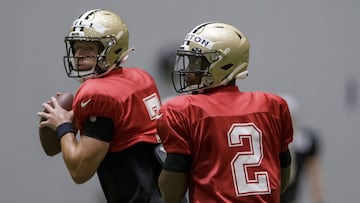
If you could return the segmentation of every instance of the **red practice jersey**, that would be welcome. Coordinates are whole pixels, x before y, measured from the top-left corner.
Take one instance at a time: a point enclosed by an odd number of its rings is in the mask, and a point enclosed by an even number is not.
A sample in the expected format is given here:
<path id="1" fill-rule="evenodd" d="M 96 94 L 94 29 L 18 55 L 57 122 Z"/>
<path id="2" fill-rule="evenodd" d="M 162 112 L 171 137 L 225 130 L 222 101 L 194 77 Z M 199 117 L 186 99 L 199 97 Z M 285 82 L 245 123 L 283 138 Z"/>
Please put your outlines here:
<path id="1" fill-rule="evenodd" d="M 156 132 L 156 121 L 160 107 L 159 93 L 153 79 L 148 73 L 141 69 L 137 68 L 122 68 L 110 72 L 106 77 L 90 79 L 86 80 L 79 88 L 74 98 L 73 107 L 76 125 L 82 136 L 82 130 L 85 120 L 95 116 L 100 116 L 110 118 L 114 121 L 114 133 L 110 145 L 109 152 L 114 152 L 122 150 L 131 146 L 136 143 L 141 142 L 156 143 L 160 142 Z"/>
<path id="2" fill-rule="evenodd" d="M 286 102 L 280 97 L 271 93 L 259 92 L 240 92 L 237 86 L 230 86 L 208 91 L 204 94 L 178 96 L 167 102 L 161 109 L 161 116 L 158 121 L 158 132 L 168 153 L 184 154 L 192 156 L 192 165 L 189 180 L 189 196 L 190 202 L 204 202 L 209 203 L 232 202 L 263 203 L 280 203 L 281 179 L 281 170 L 279 154 L 287 150 L 289 144 L 292 140 L 293 133 L 292 122 Z"/>

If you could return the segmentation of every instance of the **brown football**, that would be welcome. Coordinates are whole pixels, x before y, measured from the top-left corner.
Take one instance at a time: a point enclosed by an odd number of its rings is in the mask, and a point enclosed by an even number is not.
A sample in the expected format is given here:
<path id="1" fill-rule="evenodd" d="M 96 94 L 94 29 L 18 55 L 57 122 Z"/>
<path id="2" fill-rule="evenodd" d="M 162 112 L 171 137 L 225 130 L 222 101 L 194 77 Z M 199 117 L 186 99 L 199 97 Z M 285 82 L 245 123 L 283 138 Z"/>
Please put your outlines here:
<path id="1" fill-rule="evenodd" d="M 41 144 L 44 151 L 48 156 L 53 156 L 61 152 L 61 146 L 59 140 L 55 131 L 48 127 L 42 127 L 44 128 L 39 128 L 39 135 Z M 65 110 L 70 111 L 72 108 L 72 103 L 74 98 L 72 93 L 64 93 L 56 97 L 57 101 L 58 101 L 60 106 L 64 108 Z M 45 119 L 41 117 L 40 122 L 44 120 Z"/>

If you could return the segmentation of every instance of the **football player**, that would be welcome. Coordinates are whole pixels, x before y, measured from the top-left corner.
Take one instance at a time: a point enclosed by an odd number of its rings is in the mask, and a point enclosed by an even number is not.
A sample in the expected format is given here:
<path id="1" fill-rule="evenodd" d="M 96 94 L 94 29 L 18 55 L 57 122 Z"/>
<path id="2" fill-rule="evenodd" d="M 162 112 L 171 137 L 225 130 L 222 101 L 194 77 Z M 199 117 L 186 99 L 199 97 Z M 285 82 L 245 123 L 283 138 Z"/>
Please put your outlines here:
<path id="1" fill-rule="evenodd" d="M 165 202 L 180 202 L 188 189 L 190 202 L 204 202 L 208 203 L 231 202 L 245 202 L 280 203 L 280 193 L 286 188 L 290 174 L 291 156 L 288 147 L 293 138 L 292 120 L 285 100 L 275 94 L 263 92 L 248 92 L 240 91 L 235 82 L 236 79 L 244 79 L 248 74 L 249 52 L 250 45 L 245 35 L 232 25 L 219 22 L 207 22 L 197 26 L 188 33 L 178 51 L 172 78 L 175 90 L 179 93 L 190 93 L 174 97 L 161 107 L 157 128 L 167 154 L 162 172 L 159 178 L 159 186 Z"/>
<path id="2" fill-rule="evenodd" d="M 156 122 L 160 106 L 159 93 L 152 77 L 141 68 L 133 67 L 122 67 L 123 63 L 132 49 L 128 48 L 129 37 L 128 28 L 119 16 L 109 10 L 96 9 L 87 11 L 74 21 L 65 39 L 67 55 L 63 59 L 68 77 L 77 79 L 82 83 L 76 93 L 72 107 L 73 111 L 67 111 L 61 108 L 53 97 L 54 108 L 47 104 L 42 104 L 49 113 L 39 112 L 39 116 L 46 118 L 40 125 L 52 127 L 57 132 L 61 145 L 62 156 L 73 180 L 79 184 L 87 182 L 96 172 L 108 203 L 131 202 L 162 202 L 160 192 L 157 185 L 158 177 L 162 167 L 154 153 L 154 149 L 160 142 L 156 130 Z M 75 137 L 79 131 L 80 139 Z"/>

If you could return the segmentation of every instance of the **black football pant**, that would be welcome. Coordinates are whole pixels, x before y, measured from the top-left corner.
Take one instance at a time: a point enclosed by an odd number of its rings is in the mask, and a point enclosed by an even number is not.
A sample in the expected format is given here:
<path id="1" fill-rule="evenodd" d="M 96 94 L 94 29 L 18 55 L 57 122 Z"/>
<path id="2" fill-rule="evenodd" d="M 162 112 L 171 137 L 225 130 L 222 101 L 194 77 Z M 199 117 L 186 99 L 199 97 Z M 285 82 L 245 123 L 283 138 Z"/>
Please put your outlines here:
<path id="1" fill-rule="evenodd" d="M 104 193 L 108 203 L 163 203 L 160 192 L 158 188 L 158 178 L 162 168 L 162 166 L 154 153 L 154 149 L 158 145 L 146 143 L 138 143 L 131 147 L 122 151 L 113 153 L 108 153 L 99 167 L 98 172 L 98 176 Z"/>

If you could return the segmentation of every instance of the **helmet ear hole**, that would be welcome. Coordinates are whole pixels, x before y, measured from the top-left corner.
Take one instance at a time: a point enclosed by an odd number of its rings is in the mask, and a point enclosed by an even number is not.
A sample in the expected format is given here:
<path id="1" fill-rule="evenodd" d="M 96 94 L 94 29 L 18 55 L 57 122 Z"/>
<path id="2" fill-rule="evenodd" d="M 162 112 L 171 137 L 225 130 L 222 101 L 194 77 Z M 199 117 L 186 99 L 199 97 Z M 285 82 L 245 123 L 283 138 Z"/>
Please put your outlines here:
<path id="1" fill-rule="evenodd" d="M 229 68 L 233 67 L 233 64 L 226 64 L 226 65 L 221 67 L 221 69 L 226 70 L 231 69 Z"/>
<path id="2" fill-rule="evenodd" d="M 120 52 L 122 51 L 122 48 L 118 49 L 113 52 L 117 55 L 121 53 Z"/>

